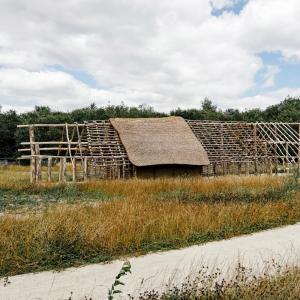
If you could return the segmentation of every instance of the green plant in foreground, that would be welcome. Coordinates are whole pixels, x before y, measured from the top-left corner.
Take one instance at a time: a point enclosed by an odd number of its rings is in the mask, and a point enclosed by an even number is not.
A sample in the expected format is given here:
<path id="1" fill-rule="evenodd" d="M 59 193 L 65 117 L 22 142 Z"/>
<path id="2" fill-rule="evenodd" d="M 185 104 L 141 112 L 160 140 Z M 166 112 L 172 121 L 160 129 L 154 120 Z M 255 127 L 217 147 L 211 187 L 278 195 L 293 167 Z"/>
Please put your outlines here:
<path id="1" fill-rule="evenodd" d="M 122 291 L 118 289 L 118 286 L 123 285 L 124 285 L 124 283 L 120 281 L 120 278 L 128 274 L 129 273 L 131 273 L 131 265 L 129 261 L 125 261 L 123 265 L 117 276 L 116 275 L 115 280 L 111 287 L 108 291 L 108 300 L 113 300 L 115 294 L 123 293 L 122 292 Z"/>

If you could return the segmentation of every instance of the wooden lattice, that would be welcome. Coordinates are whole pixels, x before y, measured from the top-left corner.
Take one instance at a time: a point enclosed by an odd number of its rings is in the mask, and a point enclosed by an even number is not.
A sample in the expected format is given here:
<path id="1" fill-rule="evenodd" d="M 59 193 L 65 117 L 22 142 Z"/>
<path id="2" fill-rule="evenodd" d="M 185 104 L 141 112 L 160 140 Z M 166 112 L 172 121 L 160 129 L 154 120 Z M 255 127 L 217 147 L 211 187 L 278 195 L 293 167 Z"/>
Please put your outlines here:
<path id="1" fill-rule="evenodd" d="M 31 173 L 32 183 L 42 179 L 42 161 L 46 159 L 48 167 L 47 176 L 50 182 L 52 179 L 52 166 L 59 161 L 59 181 L 66 181 L 67 162 L 70 162 L 72 170 L 72 180 L 74 181 L 91 177 L 114 179 L 119 178 L 131 178 L 136 170 L 129 160 L 127 154 L 118 134 L 109 121 L 94 121 L 81 124 L 46 124 L 24 125 L 18 126 L 29 128 L 29 142 L 22 142 L 27 147 L 18 150 L 25 153 L 20 159 L 31 159 Z M 210 165 L 204 168 L 204 174 L 210 175 L 234 173 L 269 173 L 286 171 L 291 167 L 300 165 L 300 130 L 299 123 L 256 123 L 234 122 L 218 122 L 194 120 L 187 120 L 188 124 L 208 154 Z M 61 138 L 59 141 L 37 141 L 35 132 L 42 128 L 55 129 Z"/>
<path id="2" fill-rule="evenodd" d="M 259 168 L 262 167 L 261 172 L 278 172 L 278 167 L 282 166 L 286 168 L 295 166 L 299 166 L 300 161 L 299 158 L 300 154 L 299 123 L 251 123 L 229 122 L 217 122 L 193 120 L 187 120 L 188 123 L 192 130 L 207 152 L 213 170 L 207 171 L 209 173 L 216 173 L 215 169 L 217 165 L 222 165 L 222 173 L 228 173 L 228 165 L 236 164 L 238 174 L 242 168 L 241 164 L 245 164 L 245 168 L 248 168 L 244 173 L 249 173 L 249 168 L 253 168 L 253 172 L 257 173 Z M 226 169 L 224 172 L 224 164 L 227 164 Z"/>
<path id="3" fill-rule="evenodd" d="M 133 171 L 133 167 L 128 158 L 128 156 L 122 143 L 121 142 L 118 134 L 109 121 L 101 121 L 97 122 L 96 121 L 89 123 L 85 123 L 85 134 L 83 140 L 85 140 L 88 146 L 88 150 L 85 155 L 90 155 L 92 159 L 91 162 L 95 172 L 99 171 L 103 173 L 103 177 L 108 178 L 127 178 L 131 176 Z"/>

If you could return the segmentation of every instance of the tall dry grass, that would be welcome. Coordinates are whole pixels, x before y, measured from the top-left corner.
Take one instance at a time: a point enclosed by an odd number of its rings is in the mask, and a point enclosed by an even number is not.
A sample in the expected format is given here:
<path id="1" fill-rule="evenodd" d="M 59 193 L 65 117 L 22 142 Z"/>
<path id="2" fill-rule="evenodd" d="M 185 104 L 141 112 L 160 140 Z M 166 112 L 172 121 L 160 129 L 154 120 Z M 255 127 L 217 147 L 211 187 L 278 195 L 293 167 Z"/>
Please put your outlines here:
<path id="1" fill-rule="evenodd" d="M 218 270 L 212 273 L 208 273 L 206 268 L 201 269 L 195 279 L 188 278 L 181 286 L 168 287 L 162 294 L 156 291 L 147 291 L 141 294 L 137 297 L 130 297 L 130 299 L 149 300 L 237 300 L 254 300 L 252 299 L 269 300 L 279 299 L 286 300 L 293 300 L 300 299 L 300 271 L 299 267 L 281 267 L 275 263 L 276 270 L 269 271 L 259 275 L 254 275 L 252 270 L 244 268 L 243 266 L 238 266 L 232 279 L 225 279 L 221 277 Z"/>
<path id="2" fill-rule="evenodd" d="M 54 197 L 65 199 L 80 198 L 80 202 L 68 204 L 63 201 L 56 202 L 51 206 L 46 206 L 38 210 L 28 210 L 24 212 L 5 211 L 0 218 L 0 276 L 11 275 L 45 269 L 58 268 L 90 262 L 106 261 L 117 257 L 185 246 L 238 235 L 285 224 L 290 224 L 300 220 L 300 193 L 294 189 L 295 182 L 290 183 L 282 177 L 242 177 L 232 176 L 209 179 L 200 177 L 196 178 L 186 178 L 145 180 L 135 179 L 124 181 L 94 181 L 75 184 L 43 184 L 32 187 L 28 182 L 28 173 L 21 168 L 17 170 L 13 168 L 5 171 L 0 170 L 0 198 L 2 192 L 7 202 L 12 197 L 18 198 L 28 195 L 37 195 L 38 197 L 30 199 L 30 204 L 38 199 L 50 200 Z M 29 205 L 25 196 L 22 205 Z M 89 201 L 92 194 L 95 201 Z"/>
<path id="3" fill-rule="evenodd" d="M 193 203 L 184 203 L 177 201 L 159 201 L 138 195 L 118 200 L 100 202 L 92 204 L 58 205 L 43 212 L 23 215 L 5 215 L 0 218 L 0 275 L 10 275 L 43 269 L 64 267 L 85 262 L 109 260 L 119 256 L 144 253 L 155 250 L 175 248 L 217 239 L 228 238 L 236 235 L 273 227 L 279 225 L 293 223 L 300 219 L 300 208 L 299 193 L 293 200 L 264 203 Z"/>

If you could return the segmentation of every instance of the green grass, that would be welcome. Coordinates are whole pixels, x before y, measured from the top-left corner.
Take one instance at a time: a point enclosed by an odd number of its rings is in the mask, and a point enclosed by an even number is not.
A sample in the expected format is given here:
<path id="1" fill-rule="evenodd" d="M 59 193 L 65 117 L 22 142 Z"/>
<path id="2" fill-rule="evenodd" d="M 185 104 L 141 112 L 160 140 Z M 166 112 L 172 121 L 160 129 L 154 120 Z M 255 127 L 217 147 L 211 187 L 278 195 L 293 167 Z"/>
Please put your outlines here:
<path id="1" fill-rule="evenodd" d="M 17 210 L 39 208 L 44 208 L 54 204 L 63 203 L 75 203 L 86 202 L 86 203 L 98 201 L 106 201 L 116 199 L 119 195 L 108 195 L 104 192 L 100 190 L 89 191 L 81 190 L 80 185 L 74 184 L 60 184 L 58 185 L 40 187 L 30 186 L 28 189 L 27 187 L 23 190 L 0 189 L 0 212 L 9 211 L 11 212 Z"/>

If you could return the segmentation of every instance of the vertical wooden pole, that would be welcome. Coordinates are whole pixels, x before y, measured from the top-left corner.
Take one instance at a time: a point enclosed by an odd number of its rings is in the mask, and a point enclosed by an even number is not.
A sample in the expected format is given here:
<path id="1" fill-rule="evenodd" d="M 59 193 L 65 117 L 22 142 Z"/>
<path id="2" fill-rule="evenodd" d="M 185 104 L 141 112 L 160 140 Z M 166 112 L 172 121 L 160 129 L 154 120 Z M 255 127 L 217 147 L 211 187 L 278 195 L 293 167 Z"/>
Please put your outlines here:
<path id="1" fill-rule="evenodd" d="M 254 171 L 256 175 L 258 171 L 257 166 L 258 168 L 257 163 L 257 124 L 254 124 Z"/>
<path id="2" fill-rule="evenodd" d="M 225 155 L 224 146 L 224 127 L 222 123 L 221 124 L 221 149 L 222 153 L 221 157 L 222 167 L 222 174 L 224 177 L 225 173 L 225 163 L 224 161 L 225 157 L 224 153 Z"/>
<path id="3" fill-rule="evenodd" d="M 285 148 L 286 160 L 286 164 L 285 169 L 286 173 L 289 173 L 289 145 L 290 144 L 286 143 Z"/>
<path id="4" fill-rule="evenodd" d="M 268 158 L 269 170 L 269 175 L 272 175 L 273 174 L 273 170 L 272 159 L 271 157 Z"/>
<path id="5" fill-rule="evenodd" d="M 64 157 L 62 158 L 60 158 L 60 164 L 59 177 L 59 181 L 61 182 L 65 182 L 66 180 L 66 158 Z"/>
<path id="6" fill-rule="evenodd" d="M 298 124 L 298 171 L 300 171 L 300 124 Z"/>
<path id="7" fill-rule="evenodd" d="M 213 163 L 213 176 L 216 176 L 216 163 Z"/>
<path id="8" fill-rule="evenodd" d="M 36 180 L 38 181 L 42 180 L 42 159 L 39 155 L 36 159 Z M 39 146 L 36 151 L 36 153 L 40 154 L 39 153 Z"/>
<path id="9" fill-rule="evenodd" d="M 48 158 L 48 167 L 47 172 L 48 182 L 51 182 L 52 180 L 52 158 L 50 155 Z"/>
<path id="10" fill-rule="evenodd" d="M 30 125 L 29 130 L 30 145 L 31 153 L 30 167 L 31 171 L 31 183 L 35 183 L 37 178 L 36 177 L 36 159 L 35 154 L 36 156 L 35 147 L 35 142 L 34 127 Z"/>
<path id="11" fill-rule="evenodd" d="M 250 169 L 249 162 L 246 162 L 245 169 L 246 175 L 249 175 L 250 174 L 250 170 L 248 169 Z"/>
<path id="12" fill-rule="evenodd" d="M 77 164 L 76 158 L 73 157 L 72 164 L 72 181 L 75 182 L 76 182 L 76 178 Z"/>
<path id="13" fill-rule="evenodd" d="M 86 157 L 84 157 L 83 169 L 83 173 L 84 181 L 87 181 L 88 179 L 88 158 Z"/>
<path id="14" fill-rule="evenodd" d="M 238 162 L 238 164 L 237 168 L 238 166 L 237 175 L 241 175 L 242 171 L 242 167 L 241 162 Z"/>
<path id="15" fill-rule="evenodd" d="M 63 181 L 62 180 L 63 174 L 63 163 L 62 158 L 60 158 L 59 171 L 59 182 Z"/>

